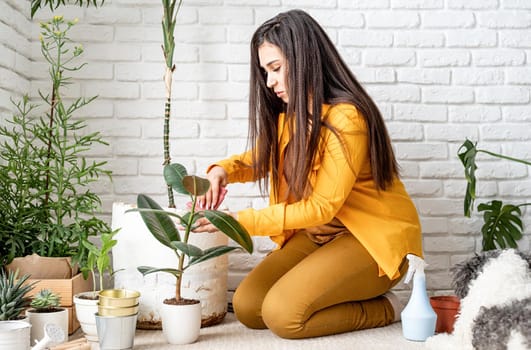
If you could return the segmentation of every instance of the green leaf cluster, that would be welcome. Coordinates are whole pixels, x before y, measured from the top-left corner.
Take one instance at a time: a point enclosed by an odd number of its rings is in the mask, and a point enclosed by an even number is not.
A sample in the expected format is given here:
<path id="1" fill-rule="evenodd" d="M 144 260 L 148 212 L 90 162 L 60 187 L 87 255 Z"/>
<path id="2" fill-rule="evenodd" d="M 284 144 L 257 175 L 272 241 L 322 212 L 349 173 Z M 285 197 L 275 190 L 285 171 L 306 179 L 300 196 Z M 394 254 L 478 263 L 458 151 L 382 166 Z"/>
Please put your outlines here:
<path id="1" fill-rule="evenodd" d="M 68 1 L 64 0 L 31 0 L 31 17 L 33 18 L 36 12 L 42 7 L 49 6 L 50 10 L 52 11 L 58 8 L 59 6 L 64 5 L 69 3 L 73 3 L 82 7 L 85 3 L 88 8 L 91 4 L 95 7 L 99 6 L 98 5 L 98 0 L 72 0 Z M 101 0 L 99 5 L 101 6 L 104 2 L 104 0 Z"/>
<path id="2" fill-rule="evenodd" d="M 34 296 L 30 304 L 30 306 L 34 308 L 40 312 L 45 312 L 51 310 L 60 306 L 60 296 L 55 293 L 49 289 L 43 289 L 34 295 Z"/>
<path id="3" fill-rule="evenodd" d="M 10 271 L 6 273 L 3 269 L 0 269 L 0 321 L 12 320 L 16 320 L 24 309 L 30 305 L 31 299 L 27 294 L 33 289 L 36 282 L 26 283 L 30 276 L 26 274 L 18 278 L 18 271 Z"/>
<path id="4" fill-rule="evenodd" d="M 493 250 L 499 248 L 517 248 L 517 241 L 522 238 L 523 230 L 523 224 L 521 218 L 522 212 L 520 207 L 531 205 L 531 203 L 511 204 L 505 204 L 499 200 L 493 200 L 486 203 L 479 204 L 477 208 L 478 212 L 483 212 L 483 225 L 481 229 L 483 238 L 482 243 L 482 251 Z M 474 207 L 474 203 L 476 199 L 476 185 L 477 181 L 476 174 L 478 167 L 476 163 L 476 158 L 479 153 L 484 153 L 494 157 L 516 162 L 527 165 L 531 165 L 531 162 L 477 148 L 477 144 L 467 139 L 458 150 L 458 156 L 464 168 L 464 172 L 467 185 L 465 192 L 464 203 L 464 216 L 470 217 Z"/>
<path id="5" fill-rule="evenodd" d="M 117 240 L 113 238 L 120 230 L 115 230 L 111 232 L 104 232 L 99 236 L 100 240 L 99 246 L 89 241 L 84 241 L 83 243 L 88 251 L 87 265 L 81 270 L 86 274 L 89 270 L 92 274 L 94 288 L 96 289 L 96 271 L 98 272 L 99 282 L 99 290 L 104 290 L 104 278 L 105 272 L 108 272 L 110 276 L 113 276 L 115 272 L 112 268 L 110 255 L 113 247 L 117 244 Z"/>
<path id="6" fill-rule="evenodd" d="M 87 132 L 85 121 L 78 115 L 84 107 L 96 98 L 65 99 L 63 89 L 72 81 L 65 73 L 80 70 L 84 64 L 75 64 L 83 49 L 71 41 L 67 33 L 76 22 L 64 20 L 62 16 L 55 16 L 52 20 L 41 24 L 41 52 L 49 66 L 50 90 L 47 94 L 39 90 L 41 105 L 32 104 L 27 96 L 15 104 L 15 113 L 0 126 L 0 210 L 0 264 L 8 264 L 13 258 L 34 253 L 47 257 L 71 256 L 74 263 L 85 266 L 88 251 L 83 242 L 100 233 L 110 231 L 108 224 L 95 216 L 101 211 L 101 200 L 88 186 L 103 176 L 111 176 L 110 171 L 104 169 L 106 162 L 90 160 L 85 153 L 97 145 L 108 145 L 98 132 Z"/>
<path id="7" fill-rule="evenodd" d="M 196 202 L 198 197 L 204 195 L 210 187 L 210 183 L 207 179 L 187 174 L 185 167 L 180 164 L 175 163 L 164 166 L 164 177 L 166 182 L 175 192 L 190 196 L 192 203 L 190 211 L 180 215 L 173 211 L 164 210 L 159 204 L 147 195 L 139 194 L 137 198 L 137 208 L 128 211 L 138 211 L 147 227 L 155 239 L 173 251 L 179 260 L 178 267 L 160 268 L 148 266 L 139 266 L 137 270 L 144 275 L 157 272 L 165 272 L 174 275 L 177 281 L 176 290 L 176 299 L 181 299 L 180 287 L 181 277 L 185 270 L 194 265 L 211 259 L 241 248 L 250 253 L 253 251 L 253 241 L 243 226 L 231 216 L 221 211 L 213 210 L 196 211 Z M 194 228 L 195 221 L 205 216 L 213 225 L 237 243 L 241 247 L 225 246 L 217 246 L 204 250 L 192 244 L 188 243 L 190 235 Z M 176 221 L 184 228 L 183 236 L 178 230 Z"/>

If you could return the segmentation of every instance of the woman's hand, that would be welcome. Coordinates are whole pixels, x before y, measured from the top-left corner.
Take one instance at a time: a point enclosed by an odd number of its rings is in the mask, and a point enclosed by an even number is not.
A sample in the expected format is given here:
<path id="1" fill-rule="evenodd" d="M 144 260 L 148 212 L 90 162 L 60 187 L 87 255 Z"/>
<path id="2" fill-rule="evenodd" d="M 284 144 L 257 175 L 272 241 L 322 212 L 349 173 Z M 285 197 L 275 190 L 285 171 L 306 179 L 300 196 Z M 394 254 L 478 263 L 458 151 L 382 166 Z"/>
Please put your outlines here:
<path id="1" fill-rule="evenodd" d="M 226 172 L 221 166 L 215 166 L 211 168 L 206 177 L 210 182 L 211 185 L 210 188 L 204 196 L 198 198 L 198 204 L 200 209 L 217 209 L 222 202 L 227 192 L 226 186 L 228 182 L 227 177 L 228 177 Z"/>

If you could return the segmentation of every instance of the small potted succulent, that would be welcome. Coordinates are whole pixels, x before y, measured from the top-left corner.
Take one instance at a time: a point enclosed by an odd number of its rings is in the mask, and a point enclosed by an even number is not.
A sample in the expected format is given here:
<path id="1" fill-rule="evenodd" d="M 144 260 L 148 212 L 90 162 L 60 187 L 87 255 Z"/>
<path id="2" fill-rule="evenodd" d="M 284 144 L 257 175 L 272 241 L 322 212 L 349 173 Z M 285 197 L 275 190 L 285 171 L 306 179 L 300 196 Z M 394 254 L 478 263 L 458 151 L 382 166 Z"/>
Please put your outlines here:
<path id="1" fill-rule="evenodd" d="M 183 275 L 188 268 L 200 263 L 225 254 L 237 249 L 243 248 L 251 254 L 253 250 L 253 243 L 247 231 L 231 216 L 226 213 L 215 210 L 208 210 L 196 211 L 197 198 L 205 194 L 211 185 L 207 179 L 188 175 L 184 166 L 176 163 L 164 166 L 164 177 L 168 186 L 178 193 L 190 196 L 191 200 L 190 211 L 180 214 L 173 210 L 165 210 L 147 195 L 139 194 L 137 198 L 137 208 L 129 211 L 138 211 L 147 227 L 155 239 L 173 251 L 178 260 L 178 266 L 162 268 L 147 266 L 139 266 L 138 271 L 145 275 L 160 272 L 168 273 L 174 276 L 176 280 L 175 294 L 173 298 L 164 300 L 162 307 L 162 329 L 168 343 L 175 344 L 187 344 L 197 341 L 201 324 L 201 305 L 199 301 L 183 298 L 181 294 L 181 284 Z M 205 216 L 217 228 L 240 246 L 231 246 L 221 245 L 206 249 L 202 249 L 188 242 L 196 220 Z M 184 229 L 184 234 L 180 233 L 177 227 L 176 222 Z"/>
<path id="2" fill-rule="evenodd" d="M 45 337 L 45 325 L 51 323 L 61 328 L 66 336 L 68 333 L 68 311 L 66 308 L 60 307 L 60 296 L 49 289 L 42 289 L 37 293 L 35 294 L 30 304 L 31 308 L 26 311 L 29 321 L 32 326 L 31 331 L 31 342 L 34 343 L 41 340 Z M 67 337 L 63 337 L 65 341 Z"/>

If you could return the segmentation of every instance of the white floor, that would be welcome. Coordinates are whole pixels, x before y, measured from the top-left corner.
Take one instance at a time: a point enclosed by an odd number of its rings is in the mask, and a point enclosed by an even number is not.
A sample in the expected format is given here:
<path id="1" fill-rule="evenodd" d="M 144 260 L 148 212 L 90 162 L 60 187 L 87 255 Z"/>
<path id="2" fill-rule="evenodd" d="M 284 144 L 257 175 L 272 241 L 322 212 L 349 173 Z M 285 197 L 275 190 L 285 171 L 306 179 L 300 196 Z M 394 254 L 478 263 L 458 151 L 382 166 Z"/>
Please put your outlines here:
<path id="1" fill-rule="evenodd" d="M 201 329 L 200 338 L 196 343 L 180 346 L 167 344 L 161 331 L 153 331 L 137 330 L 134 345 L 135 350 L 167 349 L 206 350 L 326 350 L 354 350 L 358 349 L 369 350 L 381 350 L 398 349 L 402 350 L 413 349 L 425 349 L 424 343 L 409 341 L 402 337 L 401 323 L 395 323 L 386 327 L 352 332 L 331 336 L 299 340 L 288 340 L 277 337 L 268 330 L 252 330 L 245 327 L 236 320 L 234 314 L 228 313 L 224 321 L 218 325 Z M 92 350 L 99 349 L 97 345 Z"/>

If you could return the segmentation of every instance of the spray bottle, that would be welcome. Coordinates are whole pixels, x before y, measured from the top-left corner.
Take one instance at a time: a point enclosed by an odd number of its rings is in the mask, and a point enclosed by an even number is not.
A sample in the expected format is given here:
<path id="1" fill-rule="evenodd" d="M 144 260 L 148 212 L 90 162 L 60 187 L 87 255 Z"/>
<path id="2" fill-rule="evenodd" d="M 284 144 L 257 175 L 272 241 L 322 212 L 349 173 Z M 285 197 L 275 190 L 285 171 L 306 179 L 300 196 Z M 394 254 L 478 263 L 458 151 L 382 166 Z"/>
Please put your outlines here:
<path id="1" fill-rule="evenodd" d="M 412 292 L 408 303 L 401 314 L 402 326 L 403 334 L 406 339 L 414 341 L 424 341 L 435 333 L 436 321 L 437 317 L 430 304 L 426 289 L 426 282 L 424 270 L 425 266 L 427 265 L 423 259 L 413 254 L 408 254 L 407 258 L 409 261 L 409 268 L 404 281 L 407 285 L 414 275 Z"/>

